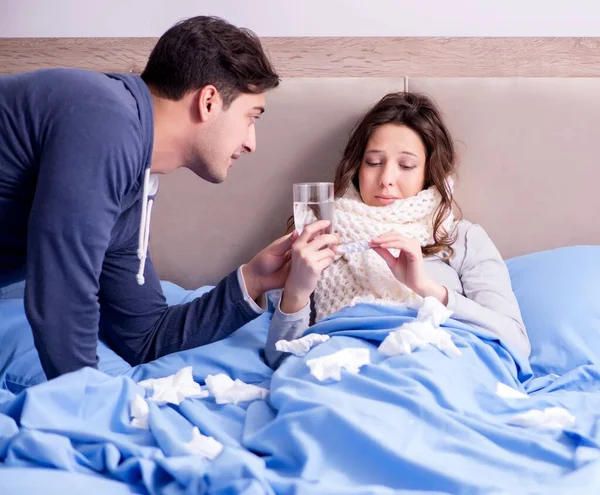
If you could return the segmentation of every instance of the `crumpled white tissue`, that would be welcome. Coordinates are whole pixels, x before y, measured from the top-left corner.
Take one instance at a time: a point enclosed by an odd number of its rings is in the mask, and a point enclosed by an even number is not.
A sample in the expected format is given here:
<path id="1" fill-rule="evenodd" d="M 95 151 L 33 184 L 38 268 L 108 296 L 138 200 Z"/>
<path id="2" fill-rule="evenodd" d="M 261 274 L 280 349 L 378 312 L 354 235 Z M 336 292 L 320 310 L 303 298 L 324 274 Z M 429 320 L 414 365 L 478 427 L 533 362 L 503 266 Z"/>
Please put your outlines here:
<path id="1" fill-rule="evenodd" d="M 135 398 L 131 402 L 130 404 L 131 426 L 148 430 L 149 428 L 148 418 L 149 414 L 149 409 L 148 405 L 146 401 L 140 394 L 136 394 Z"/>
<path id="2" fill-rule="evenodd" d="M 417 317 L 417 321 L 429 321 L 434 327 L 438 327 L 444 323 L 449 319 L 453 312 L 441 303 L 437 298 L 428 296 L 423 299 L 422 304 L 418 311 Z"/>
<path id="3" fill-rule="evenodd" d="M 223 445 L 212 437 L 206 436 L 200 433 L 198 427 L 194 426 L 192 432 L 192 441 L 183 444 L 190 453 L 201 455 L 210 460 L 214 459 L 223 451 Z"/>
<path id="4" fill-rule="evenodd" d="M 530 397 L 522 392 L 504 384 L 505 383 L 498 382 L 496 388 L 496 395 L 502 398 L 513 399 L 527 399 Z"/>
<path id="5" fill-rule="evenodd" d="M 144 380 L 137 383 L 153 394 L 148 399 L 156 402 L 160 405 L 168 403 L 178 405 L 187 398 L 202 398 L 208 396 L 208 391 L 202 389 L 200 385 L 194 381 L 192 371 L 192 366 L 183 368 L 173 375 L 162 378 Z"/>
<path id="6" fill-rule="evenodd" d="M 325 356 L 308 360 L 307 364 L 312 375 L 321 381 L 331 378 L 337 381 L 341 380 L 341 370 L 344 369 L 353 373 L 358 373 L 361 367 L 366 364 L 370 364 L 370 355 L 368 349 L 364 348 L 346 348 L 335 353 Z"/>
<path id="7" fill-rule="evenodd" d="M 207 375 L 205 382 L 210 392 L 215 398 L 217 404 L 234 403 L 243 402 L 266 398 L 269 392 L 267 389 L 251 384 L 247 384 L 237 378 L 234 382 L 227 374 L 219 374 L 215 375 Z"/>
<path id="8" fill-rule="evenodd" d="M 430 344 L 434 345 L 448 355 L 460 356 L 461 352 L 453 342 L 450 334 L 438 326 L 446 321 L 453 314 L 438 299 L 431 297 L 424 298 L 416 319 L 405 323 L 396 330 L 391 332 L 380 345 L 378 349 L 383 354 L 390 356 L 409 354 L 415 349 Z"/>
<path id="9" fill-rule="evenodd" d="M 274 345 L 277 351 L 290 353 L 299 357 L 305 356 L 307 352 L 314 347 L 329 340 L 330 336 L 329 335 L 313 334 L 309 334 L 303 337 L 289 341 L 285 340 L 280 340 Z"/>
<path id="10" fill-rule="evenodd" d="M 508 421 L 507 423 L 523 427 L 539 427 L 557 429 L 563 429 L 574 424 L 576 418 L 565 409 L 561 407 L 551 407 L 541 410 L 532 410 L 521 413 L 515 416 Z"/>

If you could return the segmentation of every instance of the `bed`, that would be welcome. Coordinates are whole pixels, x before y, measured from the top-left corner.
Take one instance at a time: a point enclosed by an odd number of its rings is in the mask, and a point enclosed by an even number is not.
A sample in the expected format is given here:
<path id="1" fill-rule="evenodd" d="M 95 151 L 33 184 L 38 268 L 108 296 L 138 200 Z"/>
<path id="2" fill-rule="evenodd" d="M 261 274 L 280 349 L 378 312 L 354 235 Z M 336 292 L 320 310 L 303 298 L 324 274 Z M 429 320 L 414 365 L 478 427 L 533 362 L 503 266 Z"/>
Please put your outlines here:
<path id="1" fill-rule="evenodd" d="M 263 349 L 271 314 L 267 312 L 222 341 L 132 368 L 103 344 L 99 345 L 100 370 L 84 369 L 47 382 L 41 370 L 24 313 L 20 286 L 4 289 L 0 301 L 0 493 L 245 493 L 254 494 L 541 493 L 597 493 L 600 489 L 600 203 L 596 146 L 600 108 L 600 80 L 593 78 L 288 78 L 268 97 L 268 110 L 258 127 L 258 152 L 240 161 L 223 185 L 210 185 L 184 171 L 163 178 L 153 217 L 151 252 L 170 305 L 199 297 L 222 277 L 282 233 L 291 209 L 292 182 L 329 179 L 355 118 L 387 91 L 425 91 L 439 103 L 458 144 L 461 162 L 456 196 L 466 218 L 483 225 L 504 255 L 533 348 L 528 361 L 492 335 L 451 319 L 444 324 L 461 354 L 452 357 L 431 345 L 407 355 L 388 357 L 377 351 L 387 333 L 415 318 L 415 311 L 364 304 L 344 309 L 309 330 L 332 338 L 301 357 L 290 356 L 275 373 L 264 363 Z M 178 404 L 148 402 L 148 428 L 132 425 L 131 406 L 137 395 L 149 394 L 138 382 L 170 376 L 189 366 L 195 382 L 204 387 L 208 376 L 222 374 L 269 390 L 266 398 L 232 404 L 218 404 L 213 396 L 186 399 Z M 357 372 L 342 372 L 341 379 L 319 381 L 310 372 L 306 361 L 347 348 L 364 349 L 371 361 Z M 197 432 L 215 439 L 224 449 L 212 460 L 189 449 Z M 558 423 L 544 420 L 556 407 L 568 412 Z M 538 422 L 522 419 L 532 411 L 539 411 Z"/>

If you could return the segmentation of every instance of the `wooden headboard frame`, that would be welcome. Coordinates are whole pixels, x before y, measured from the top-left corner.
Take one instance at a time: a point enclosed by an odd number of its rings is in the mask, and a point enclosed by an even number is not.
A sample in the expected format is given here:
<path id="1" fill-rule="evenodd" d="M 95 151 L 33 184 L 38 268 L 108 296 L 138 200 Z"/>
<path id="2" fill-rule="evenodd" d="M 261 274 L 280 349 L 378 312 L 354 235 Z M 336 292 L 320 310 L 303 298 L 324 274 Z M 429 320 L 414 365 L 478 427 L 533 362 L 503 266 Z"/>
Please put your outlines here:
<path id="1" fill-rule="evenodd" d="M 284 82 L 269 98 L 269 112 L 261 122 L 261 144 L 218 190 L 203 180 L 190 180 L 189 170 L 161 177 L 161 191 L 154 209 L 151 248 L 153 261 L 160 277 L 188 288 L 215 283 L 281 234 L 291 207 L 289 198 L 293 181 L 323 180 L 331 172 L 351 126 L 366 108 L 388 91 L 411 89 L 432 95 L 440 105 L 460 147 L 461 170 L 465 172 L 457 183 L 457 197 L 468 219 L 483 224 L 505 257 L 572 244 L 600 244 L 600 231 L 595 216 L 600 207 L 596 186 L 598 179 L 595 140 L 597 116 L 600 112 L 600 38 L 265 38 L 263 42 Z M 6 73 L 58 66 L 87 68 L 107 72 L 140 72 L 156 39 L 57 38 L 53 39 L 0 39 L 0 71 Z M 569 162 L 571 175 L 582 178 L 578 189 L 564 190 L 560 173 L 546 173 L 548 168 L 560 170 Z M 540 112 L 551 102 L 557 117 L 567 123 L 566 130 L 554 125 L 552 119 L 539 118 Z M 276 170 L 269 180 L 273 194 L 263 195 L 264 177 Z M 314 118 L 319 118 L 319 132 L 315 132 Z M 517 126 L 512 116 L 519 114 Z M 525 145 L 521 136 L 529 134 Z M 239 207 L 251 203 L 253 209 Z M 563 202 L 554 200 L 559 193 Z M 547 145 L 550 139 L 557 149 Z"/>
<path id="2" fill-rule="evenodd" d="M 294 38 L 263 38 L 262 41 L 280 75 L 285 78 L 294 77 L 513 77 L 600 77 L 600 38 L 491 38 L 483 37 L 461 38 L 379 38 L 375 37 L 357 38 L 298 37 Z M 0 38 L 0 73 L 20 72 L 49 67 L 76 67 L 108 72 L 140 73 L 157 38 Z"/>

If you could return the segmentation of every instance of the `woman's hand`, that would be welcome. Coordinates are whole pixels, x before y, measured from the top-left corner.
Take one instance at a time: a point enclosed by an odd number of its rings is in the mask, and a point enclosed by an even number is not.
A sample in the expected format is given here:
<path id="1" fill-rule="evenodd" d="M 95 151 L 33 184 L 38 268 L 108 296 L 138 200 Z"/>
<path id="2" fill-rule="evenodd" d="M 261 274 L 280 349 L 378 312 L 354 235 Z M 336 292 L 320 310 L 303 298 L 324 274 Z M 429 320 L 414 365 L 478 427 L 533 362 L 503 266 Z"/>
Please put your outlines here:
<path id="1" fill-rule="evenodd" d="M 302 232 L 291 248 L 291 268 L 284 289 L 280 307 L 282 312 L 290 314 L 298 311 L 307 305 L 310 301 L 310 296 L 314 291 L 318 280 L 322 272 L 333 263 L 339 243 L 338 235 L 324 233 L 331 223 L 326 220 L 320 220 L 304 227 Z"/>
<path id="2" fill-rule="evenodd" d="M 404 237 L 394 231 L 390 231 L 375 238 L 370 242 L 370 245 L 378 255 L 382 257 L 392 272 L 395 278 L 419 295 L 423 297 L 432 296 L 436 298 L 446 305 L 448 301 L 447 289 L 429 278 L 425 271 L 423 255 L 418 240 Z M 396 249 L 400 250 L 398 257 L 393 256 L 388 250 L 390 249 Z"/>

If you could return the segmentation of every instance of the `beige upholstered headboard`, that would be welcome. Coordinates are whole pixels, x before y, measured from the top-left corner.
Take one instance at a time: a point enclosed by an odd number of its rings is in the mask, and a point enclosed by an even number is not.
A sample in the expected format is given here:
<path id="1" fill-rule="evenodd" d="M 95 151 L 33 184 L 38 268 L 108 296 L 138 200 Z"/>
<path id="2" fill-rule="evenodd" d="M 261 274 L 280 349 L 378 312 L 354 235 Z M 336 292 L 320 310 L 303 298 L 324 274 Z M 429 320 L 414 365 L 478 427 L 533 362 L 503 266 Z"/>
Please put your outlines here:
<path id="1" fill-rule="evenodd" d="M 188 287 L 215 282 L 284 232 L 286 220 L 292 213 L 292 183 L 299 181 L 330 181 L 350 130 L 360 114 L 387 92 L 407 89 L 427 93 L 440 105 L 455 139 L 460 157 L 456 195 L 465 217 L 484 226 L 505 258 L 536 251 L 574 244 L 600 244 L 600 156 L 597 149 L 600 138 L 600 78 L 294 78 L 284 80 L 280 88 L 268 95 L 267 112 L 257 127 L 258 148 L 256 152 L 237 161 L 226 182 L 220 185 L 209 185 L 185 170 L 161 179 L 161 188 L 153 217 L 151 254 L 161 276 Z"/>
<path id="2" fill-rule="evenodd" d="M 151 243 L 152 258 L 160 276 L 189 288 L 215 283 L 282 233 L 291 212 L 292 184 L 297 181 L 330 181 L 352 125 L 368 107 L 389 91 L 415 90 L 427 93 L 439 103 L 457 143 L 461 163 L 456 193 L 466 218 L 483 225 L 506 258 L 534 251 L 575 244 L 600 244 L 600 162 L 597 144 L 600 140 L 600 38 L 268 38 L 263 41 L 283 79 L 282 86 L 268 95 L 267 112 L 257 125 L 258 151 L 237 161 L 226 183 L 212 186 L 184 170 L 161 179 L 161 189 L 154 209 Z M 154 43 L 153 39 L 58 38 L 54 39 L 0 39 L 0 73 L 54 66 L 80 67 L 104 71 L 139 72 Z"/>

